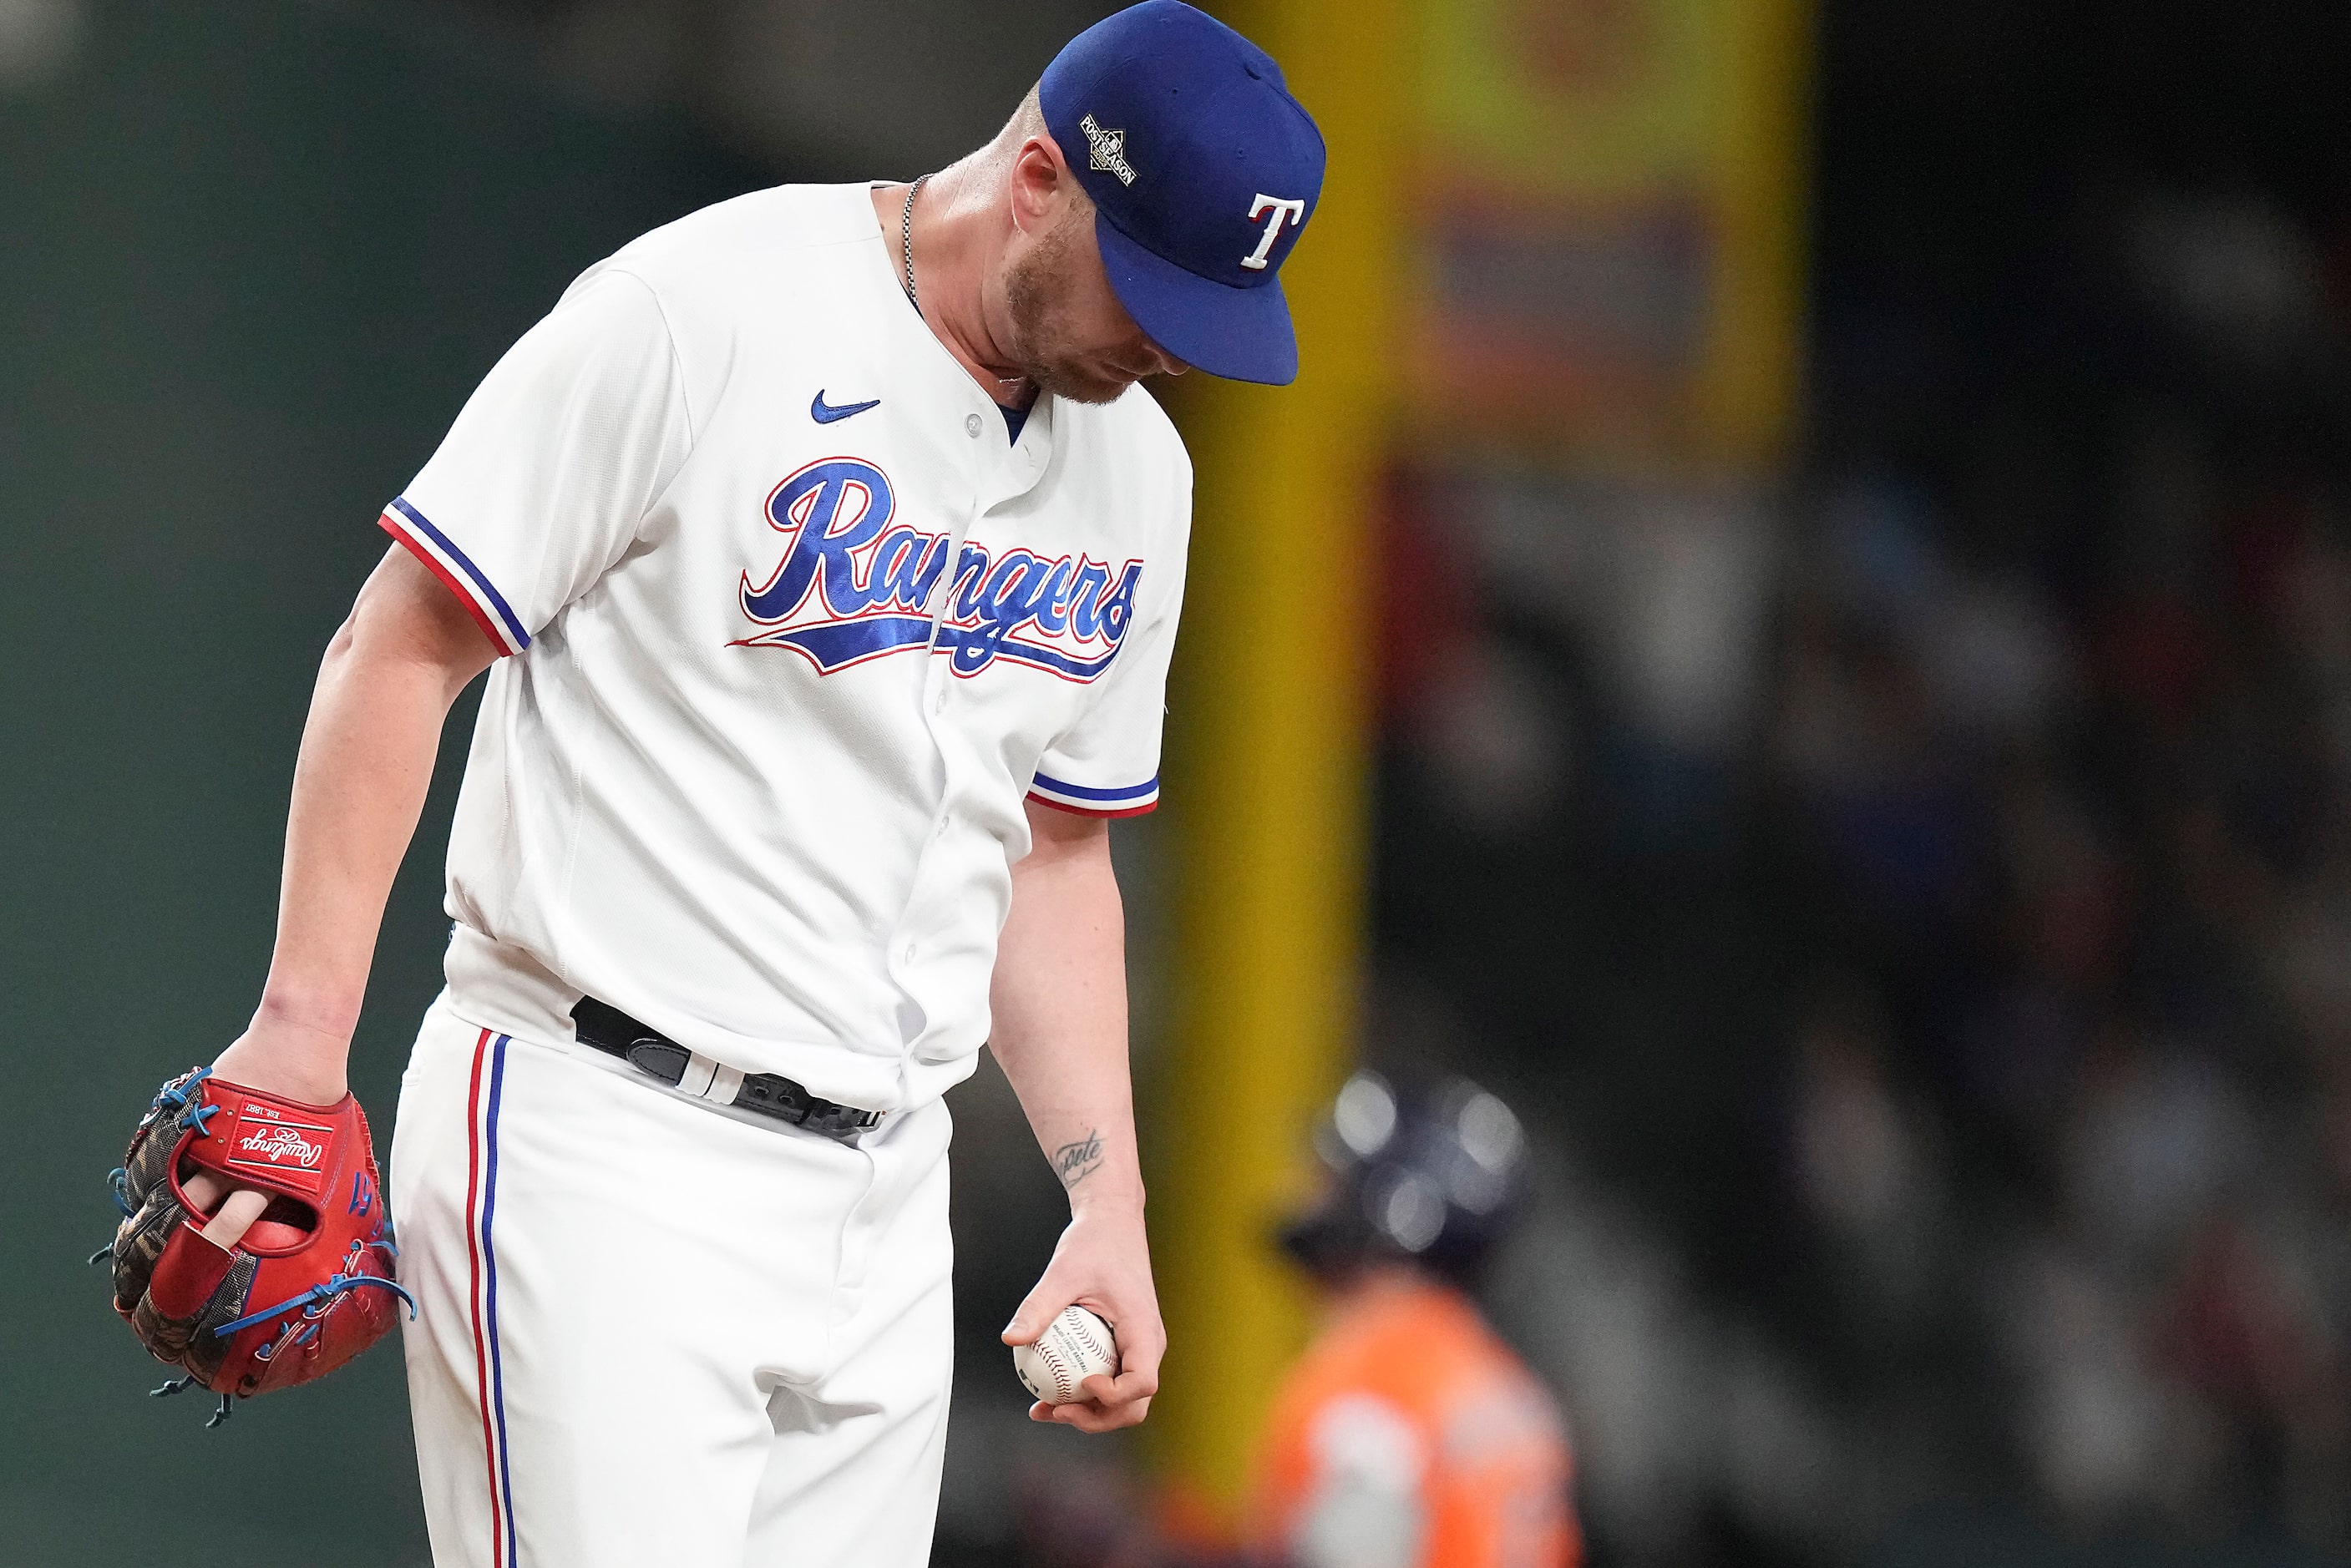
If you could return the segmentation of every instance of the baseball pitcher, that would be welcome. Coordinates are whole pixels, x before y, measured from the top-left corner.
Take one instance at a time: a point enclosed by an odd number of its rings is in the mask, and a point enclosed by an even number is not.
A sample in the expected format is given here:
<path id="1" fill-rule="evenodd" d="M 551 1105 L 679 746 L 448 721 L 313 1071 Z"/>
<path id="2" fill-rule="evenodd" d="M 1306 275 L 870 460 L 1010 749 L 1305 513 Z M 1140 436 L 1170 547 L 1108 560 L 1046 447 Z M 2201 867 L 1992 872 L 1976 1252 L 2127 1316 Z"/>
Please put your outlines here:
<path id="1" fill-rule="evenodd" d="M 158 1095 L 119 1184 L 128 1217 L 112 1250 L 118 1303 L 151 1347 L 228 1399 L 320 1373 L 414 1309 L 403 1339 L 434 1561 L 474 1567 L 924 1563 L 932 1532 L 951 1376 L 946 1092 L 992 1047 L 1070 1196 L 1071 1223 L 1004 1339 L 1026 1345 L 1074 1303 L 1114 1328 L 1119 1368 L 1031 1415 L 1098 1433 L 1144 1418 L 1165 1345 L 1147 1255 L 1127 1064 L 1122 919 L 1106 821 L 1152 808 L 1189 524 L 1189 461 L 1141 378 L 1186 370 L 1285 384 L 1297 354 L 1278 273 L 1317 204 L 1324 148 L 1271 57 L 1180 0 L 1145 0 L 1076 37 L 989 145 L 914 183 L 784 186 L 719 203 L 640 238 L 587 271 L 492 370 L 381 524 L 393 541 L 325 655 L 295 774 L 276 950 L 253 1023 L 214 1062 Z M 417 822 L 447 709 L 489 667 L 448 853 L 446 988 L 425 1016 L 404 1078 L 389 1169 L 390 1231 L 344 1065 L 389 887 Z"/>

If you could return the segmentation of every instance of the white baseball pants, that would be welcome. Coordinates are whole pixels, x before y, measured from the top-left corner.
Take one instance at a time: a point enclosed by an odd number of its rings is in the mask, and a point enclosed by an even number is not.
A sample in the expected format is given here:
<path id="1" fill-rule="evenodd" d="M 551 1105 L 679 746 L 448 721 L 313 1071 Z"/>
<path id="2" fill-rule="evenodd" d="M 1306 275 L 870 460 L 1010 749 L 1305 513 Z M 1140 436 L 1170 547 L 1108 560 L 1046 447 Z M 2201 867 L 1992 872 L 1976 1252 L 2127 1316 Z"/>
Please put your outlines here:
<path id="1" fill-rule="evenodd" d="M 463 1021 L 444 995 L 427 1014 L 403 1082 L 390 1168 L 402 1276 L 421 1311 L 404 1331 L 409 1385 L 434 1562 L 441 1568 L 919 1568 L 928 1558 L 944 1447 L 952 1359 L 946 1108 L 939 1102 L 893 1116 L 852 1145 L 689 1098 L 584 1045 L 513 1039 Z"/>

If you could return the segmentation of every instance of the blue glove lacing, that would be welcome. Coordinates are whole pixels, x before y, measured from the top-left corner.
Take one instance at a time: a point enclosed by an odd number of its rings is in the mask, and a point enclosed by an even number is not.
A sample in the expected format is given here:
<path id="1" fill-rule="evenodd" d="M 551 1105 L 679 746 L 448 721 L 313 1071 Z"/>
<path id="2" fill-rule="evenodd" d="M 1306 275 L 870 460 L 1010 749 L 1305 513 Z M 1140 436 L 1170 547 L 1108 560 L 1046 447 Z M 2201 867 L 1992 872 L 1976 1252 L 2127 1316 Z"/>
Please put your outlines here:
<path id="1" fill-rule="evenodd" d="M 329 1301 L 350 1290 L 364 1285 L 389 1289 L 398 1294 L 409 1306 L 413 1320 L 418 1309 L 412 1294 L 392 1280 L 367 1274 L 338 1274 L 287 1301 L 221 1324 L 209 1332 L 215 1337 L 224 1337 L 290 1310 Z"/>

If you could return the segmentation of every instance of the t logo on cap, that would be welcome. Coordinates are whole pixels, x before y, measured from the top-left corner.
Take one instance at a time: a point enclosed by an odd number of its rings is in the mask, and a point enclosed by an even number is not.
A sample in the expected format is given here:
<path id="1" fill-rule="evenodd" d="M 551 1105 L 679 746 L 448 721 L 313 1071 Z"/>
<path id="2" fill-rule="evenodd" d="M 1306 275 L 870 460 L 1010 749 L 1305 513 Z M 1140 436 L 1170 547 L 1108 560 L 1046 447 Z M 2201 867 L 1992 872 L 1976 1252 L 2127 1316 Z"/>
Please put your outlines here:
<path id="1" fill-rule="evenodd" d="M 1294 224 L 1302 222 L 1305 206 L 1303 199 L 1279 199 L 1260 192 L 1256 195 L 1247 215 L 1254 221 L 1270 209 L 1273 213 L 1254 253 L 1242 258 L 1240 264 L 1243 267 L 1257 270 L 1266 267 L 1271 247 L 1286 218 Z"/>

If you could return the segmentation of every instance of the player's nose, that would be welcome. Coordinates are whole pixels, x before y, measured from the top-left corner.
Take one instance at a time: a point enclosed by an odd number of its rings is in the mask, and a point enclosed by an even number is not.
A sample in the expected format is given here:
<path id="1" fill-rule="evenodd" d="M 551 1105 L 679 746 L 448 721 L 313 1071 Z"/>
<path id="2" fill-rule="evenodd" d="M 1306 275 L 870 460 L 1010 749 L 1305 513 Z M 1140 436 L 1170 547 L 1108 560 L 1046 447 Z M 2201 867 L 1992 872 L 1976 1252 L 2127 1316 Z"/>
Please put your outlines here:
<path id="1" fill-rule="evenodd" d="M 1150 365 L 1149 373 L 1180 376 L 1190 369 L 1188 363 L 1167 352 L 1146 337 L 1143 342 Z"/>

